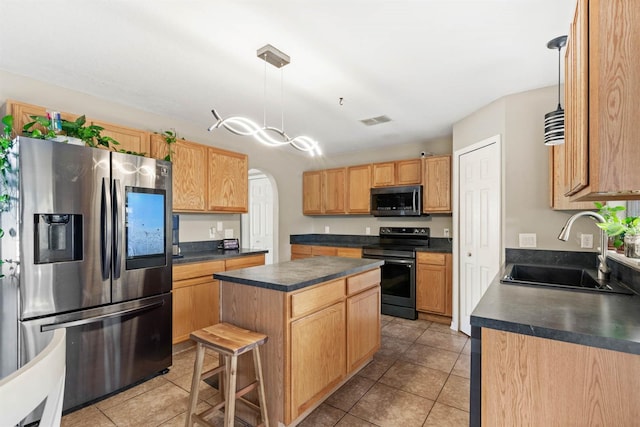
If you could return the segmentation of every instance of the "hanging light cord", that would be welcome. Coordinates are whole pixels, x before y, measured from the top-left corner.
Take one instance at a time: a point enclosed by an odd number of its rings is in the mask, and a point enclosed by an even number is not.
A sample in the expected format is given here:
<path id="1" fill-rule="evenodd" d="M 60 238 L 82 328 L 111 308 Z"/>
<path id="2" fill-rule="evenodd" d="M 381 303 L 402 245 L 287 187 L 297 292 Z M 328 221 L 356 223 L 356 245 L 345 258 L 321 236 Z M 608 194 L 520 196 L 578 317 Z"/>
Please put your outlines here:
<path id="1" fill-rule="evenodd" d="M 558 48 L 558 105 L 557 109 L 561 109 L 560 96 L 560 88 L 561 68 L 561 51 L 562 47 L 560 45 Z"/>

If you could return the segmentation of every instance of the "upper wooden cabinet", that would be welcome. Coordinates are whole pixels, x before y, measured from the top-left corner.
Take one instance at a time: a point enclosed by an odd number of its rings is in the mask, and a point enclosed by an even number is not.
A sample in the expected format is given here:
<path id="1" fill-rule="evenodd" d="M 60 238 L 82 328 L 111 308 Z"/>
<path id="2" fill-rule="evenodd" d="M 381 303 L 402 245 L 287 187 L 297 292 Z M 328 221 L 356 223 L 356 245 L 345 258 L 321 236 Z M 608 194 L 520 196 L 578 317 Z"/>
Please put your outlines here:
<path id="1" fill-rule="evenodd" d="M 549 148 L 549 197 L 550 207 L 555 210 L 589 210 L 595 208 L 593 202 L 589 201 L 579 202 L 581 201 L 571 201 L 570 197 L 565 196 L 565 190 L 564 186 L 565 180 L 565 150 L 566 144 L 555 145 Z"/>
<path id="2" fill-rule="evenodd" d="M 391 162 L 377 163 L 372 164 L 372 187 L 398 186 L 409 185 L 416 185 L 422 182 L 421 159 L 411 159 Z"/>
<path id="3" fill-rule="evenodd" d="M 231 212 L 244 213 L 248 212 L 248 159 L 247 155 L 210 147 L 208 147 L 208 210 L 214 212 Z"/>
<path id="4" fill-rule="evenodd" d="M 566 63 L 565 94 L 566 113 L 565 160 L 565 194 L 575 200 L 599 200 L 640 199 L 640 175 L 637 171 L 640 163 L 640 127 L 637 122 L 640 115 L 640 57 L 636 54 L 640 49 L 640 3 L 636 0 L 600 1 L 578 0 L 565 55 Z"/>
<path id="5" fill-rule="evenodd" d="M 323 171 L 323 197 L 324 213 L 329 214 L 345 214 L 346 184 L 346 168 L 338 168 Z"/>
<path id="6" fill-rule="evenodd" d="M 347 185 L 346 208 L 346 212 L 350 214 L 366 214 L 370 213 L 370 193 L 372 168 L 370 164 L 362 165 L 347 167 Z"/>
<path id="7" fill-rule="evenodd" d="M 308 215 L 323 214 L 323 171 L 310 171 L 303 173 L 303 214 Z"/>
<path id="8" fill-rule="evenodd" d="M 207 183 L 207 146 L 179 139 L 172 147 L 173 199 L 173 210 L 179 212 L 201 212 L 206 211 Z M 151 137 L 151 155 L 156 158 L 164 158 L 168 153 L 167 146 L 162 136 L 153 133 Z"/>
<path id="9" fill-rule="evenodd" d="M 146 156 L 150 156 L 150 134 L 144 131 L 113 124 L 93 119 L 87 118 L 87 122 L 103 127 L 105 129 L 100 133 L 104 136 L 108 136 L 119 142 L 119 145 L 113 146 L 114 150 L 122 150 L 129 151 L 145 155 Z"/>
<path id="10" fill-rule="evenodd" d="M 423 176 L 423 213 L 446 213 L 451 212 L 451 154 L 444 156 L 437 156 L 424 158 L 422 166 Z"/>

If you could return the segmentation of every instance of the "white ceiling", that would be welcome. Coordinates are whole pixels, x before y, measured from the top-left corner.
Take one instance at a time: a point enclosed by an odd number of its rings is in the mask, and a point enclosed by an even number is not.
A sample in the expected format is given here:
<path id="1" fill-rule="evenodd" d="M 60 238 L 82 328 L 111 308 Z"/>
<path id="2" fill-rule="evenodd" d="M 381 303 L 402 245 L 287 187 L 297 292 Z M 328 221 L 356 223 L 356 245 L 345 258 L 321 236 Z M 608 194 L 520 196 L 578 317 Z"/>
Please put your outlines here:
<path id="1" fill-rule="evenodd" d="M 2 0 L 0 32 L 0 69 L 27 76 L 159 114 L 189 120 L 205 129 L 215 122 L 209 111 L 214 106 L 222 116 L 243 115 L 262 123 L 264 106 L 267 112 L 267 125 L 280 127 L 283 110 L 285 131 L 292 137 L 303 133 L 318 140 L 325 154 L 419 142 L 451 134 L 452 124 L 503 95 L 557 84 L 557 52 L 546 49 L 547 40 L 567 33 L 575 0 L 267 0 L 91 0 Z M 291 56 L 291 64 L 279 70 L 256 57 L 256 50 L 269 43 Z M 359 120 L 387 114 L 393 121 L 371 127 L 364 126 Z"/>

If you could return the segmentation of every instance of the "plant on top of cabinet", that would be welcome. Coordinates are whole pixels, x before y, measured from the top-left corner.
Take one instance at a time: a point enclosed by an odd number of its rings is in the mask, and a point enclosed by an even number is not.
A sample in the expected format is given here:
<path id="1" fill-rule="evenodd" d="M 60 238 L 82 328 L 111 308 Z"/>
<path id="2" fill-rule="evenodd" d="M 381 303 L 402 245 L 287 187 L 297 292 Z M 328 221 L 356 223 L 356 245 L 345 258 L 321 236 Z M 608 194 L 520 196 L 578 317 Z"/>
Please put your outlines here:
<path id="1" fill-rule="evenodd" d="M 163 139 L 167 147 L 167 153 L 163 160 L 172 161 L 172 157 L 174 154 L 173 146 L 171 146 L 177 142 L 177 133 L 174 128 L 171 130 L 167 130 L 159 132 L 153 132 L 156 134 L 160 135 Z"/>
<path id="2" fill-rule="evenodd" d="M 0 175 L 3 179 L 0 183 L 0 212 L 4 211 L 7 208 L 10 197 L 7 192 L 6 175 L 11 166 L 8 156 L 9 152 L 13 145 L 12 134 L 13 136 L 13 118 L 11 115 L 7 115 L 2 118 L 3 129 L 0 135 Z M 4 230 L 0 227 L 0 238 L 4 237 Z M 0 264 L 2 264 L 2 260 L 0 258 Z"/>
<path id="3" fill-rule="evenodd" d="M 59 131 L 63 132 L 65 136 L 72 138 L 77 138 L 83 141 L 87 145 L 94 148 L 101 146 L 114 149 L 113 145 L 119 145 L 119 142 L 108 136 L 100 135 L 104 128 L 94 124 L 86 125 L 86 118 L 83 114 L 74 121 L 70 121 L 63 119 L 59 119 Z M 48 117 L 38 116 L 30 116 L 34 121 L 24 124 L 23 131 L 28 137 L 43 139 L 55 139 L 59 137 L 54 128 L 56 125 L 55 121 Z M 39 125 L 45 129 L 44 133 L 38 126 Z M 139 153 L 129 153 L 133 155 Z"/>

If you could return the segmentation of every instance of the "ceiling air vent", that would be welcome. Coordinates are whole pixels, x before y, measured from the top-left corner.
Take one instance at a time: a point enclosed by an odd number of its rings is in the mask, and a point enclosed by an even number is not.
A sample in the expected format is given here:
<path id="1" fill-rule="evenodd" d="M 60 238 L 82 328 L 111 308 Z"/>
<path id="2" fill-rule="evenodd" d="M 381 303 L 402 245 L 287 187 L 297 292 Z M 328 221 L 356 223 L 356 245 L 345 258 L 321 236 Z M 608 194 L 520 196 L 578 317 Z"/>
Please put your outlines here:
<path id="1" fill-rule="evenodd" d="M 391 120 L 388 116 L 384 115 L 380 116 L 379 116 L 367 119 L 360 120 L 364 125 L 368 126 L 372 126 L 387 122 L 390 122 Z"/>

